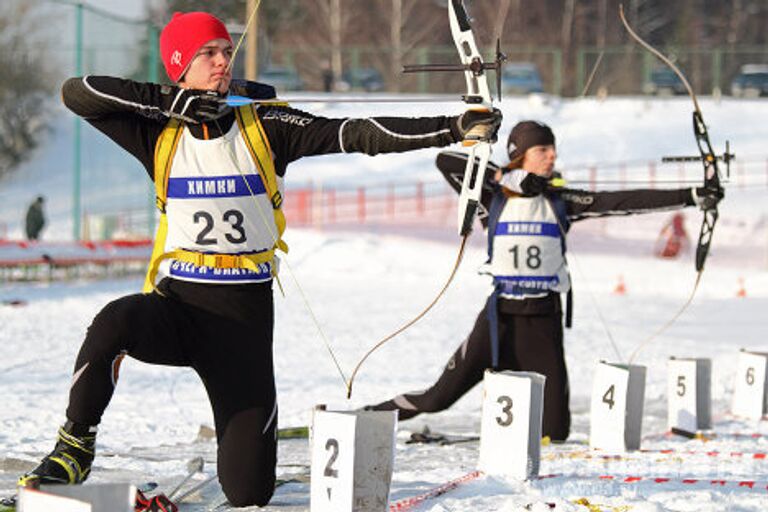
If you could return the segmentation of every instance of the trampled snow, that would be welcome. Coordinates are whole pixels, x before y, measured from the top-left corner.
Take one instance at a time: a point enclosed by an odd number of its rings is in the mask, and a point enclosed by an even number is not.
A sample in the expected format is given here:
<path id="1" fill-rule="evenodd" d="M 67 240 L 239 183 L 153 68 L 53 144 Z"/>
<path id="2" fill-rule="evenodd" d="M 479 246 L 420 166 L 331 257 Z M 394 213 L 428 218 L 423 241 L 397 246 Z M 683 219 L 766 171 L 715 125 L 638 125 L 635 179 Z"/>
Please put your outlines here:
<path id="1" fill-rule="evenodd" d="M 643 348 L 635 362 L 648 367 L 642 450 L 611 457 L 588 451 L 590 393 L 596 361 L 618 359 L 608 335 L 614 340 L 622 361 L 677 312 L 689 296 L 695 277 L 691 252 L 676 260 L 660 260 L 652 255 L 657 236 L 670 214 L 578 222 L 571 231 L 569 254 L 576 298 L 574 328 L 566 332 L 565 350 L 570 374 L 574 420 L 571 438 L 564 444 L 543 446 L 540 474 L 554 477 L 524 482 L 481 476 L 421 505 L 422 511 L 533 510 L 588 510 L 573 502 L 582 498 L 604 510 L 661 511 L 763 511 L 768 505 L 768 459 L 748 455 L 768 452 L 768 422 L 739 420 L 729 414 L 739 348 L 768 351 L 765 311 L 768 307 L 768 239 L 765 219 L 768 204 L 763 174 L 746 186 L 729 185 L 704 276 L 692 304 L 674 324 Z M 286 237 L 292 248 L 281 273 L 286 298 L 276 292 L 275 355 L 281 426 L 307 425 L 314 405 L 352 409 L 433 384 L 449 356 L 469 332 L 489 290 L 488 279 L 475 273 L 485 256 L 479 229 L 451 288 L 427 317 L 374 354 L 357 375 L 352 401 L 345 401 L 345 386 L 311 317 L 315 315 L 346 376 L 368 348 L 404 323 L 430 302 L 448 276 L 458 248 L 458 239 L 448 231 L 426 241 L 392 229 L 317 230 L 289 228 Z M 141 289 L 141 276 L 97 282 L 2 284 L 0 302 L 21 298 L 27 306 L 0 306 L 0 389 L 5 405 L 0 421 L 0 488 L 10 493 L 16 477 L 52 448 L 57 427 L 62 421 L 74 359 L 90 319 L 110 300 Z M 203 387 L 191 370 L 150 366 L 126 359 L 114 399 L 101 426 L 92 482 L 157 480 L 168 489 L 183 475 L 186 461 L 197 454 L 206 457 L 206 476 L 215 472 L 215 443 L 198 439 L 200 426 L 213 424 Z M 652 160 L 663 154 L 695 154 L 686 100 L 617 99 L 605 101 L 515 100 L 505 101 L 506 131 L 517 118 L 540 118 L 555 127 L 564 167 L 599 162 Z M 404 444 L 409 434 L 427 425 L 434 430 L 459 434 L 479 433 L 480 385 L 447 411 L 400 423 L 391 501 L 419 494 L 473 470 L 477 462 L 477 442 L 448 446 Z M 666 366 L 669 356 L 712 358 L 714 438 L 708 441 L 666 437 Z M 370 157 L 347 155 L 309 159 L 290 168 L 288 180 L 322 179 L 342 183 L 384 181 L 386 176 L 435 176 L 432 150 L 401 155 Z M 759 120 L 768 109 L 765 101 L 705 101 L 702 107 L 718 149 L 728 137 L 735 152 L 766 161 Z M 290 474 L 309 461 L 305 439 L 281 441 L 278 473 Z M 279 509 L 308 509 L 308 484 L 288 484 L 274 501 L 294 504 Z M 0 190 L 2 195 L 36 194 L 34 184 L 20 179 Z M 455 112 L 459 108 L 450 103 L 443 108 L 432 105 L 407 110 L 409 115 Z M 689 208 L 685 221 L 694 243 L 701 215 Z M 359 107 L 323 107 L 328 116 L 359 115 Z M 404 114 L 403 106 L 372 108 L 377 113 Z M 612 292 L 621 277 L 628 291 L 621 296 Z M 206 511 L 204 504 L 188 503 L 183 511 Z M 66 189 L 59 202 L 66 211 Z M 742 283 L 747 297 L 736 297 Z"/>

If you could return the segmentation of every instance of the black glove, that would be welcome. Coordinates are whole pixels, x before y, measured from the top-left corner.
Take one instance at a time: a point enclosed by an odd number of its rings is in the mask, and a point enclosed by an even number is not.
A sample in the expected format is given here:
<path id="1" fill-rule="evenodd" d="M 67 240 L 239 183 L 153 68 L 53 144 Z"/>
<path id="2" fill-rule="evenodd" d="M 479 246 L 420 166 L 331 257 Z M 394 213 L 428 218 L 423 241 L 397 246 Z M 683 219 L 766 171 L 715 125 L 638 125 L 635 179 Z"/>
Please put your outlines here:
<path id="1" fill-rule="evenodd" d="M 167 105 L 164 110 L 169 117 L 177 118 L 187 122 L 196 124 L 213 121 L 226 113 L 230 108 L 226 104 L 223 96 L 217 92 L 192 89 L 174 88 L 164 99 Z"/>
<path id="2" fill-rule="evenodd" d="M 494 108 L 493 110 L 469 110 L 462 114 L 456 118 L 456 130 L 459 134 L 462 140 L 478 140 L 494 142 L 497 140 L 497 133 L 501 124 L 503 116 L 499 109 Z"/>
<path id="3" fill-rule="evenodd" d="M 715 208 L 724 196 L 724 189 L 721 187 L 715 188 L 701 187 L 691 188 L 692 197 L 695 205 L 696 205 L 702 210 L 709 210 Z"/>
<path id="4" fill-rule="evenodd" d="M 547 190 L 549 183 L 548 179 L 533 173 L 528 172 L 520 169 L 516 169 L 505 173 L 500 180 L 500 184 L 507 189 L 515 193 L 525 197 L 534 197 L 542 193 Z"/>
<path id="5" fill-rule="evenodd" d="M 522 191 L 522 195 L 526 197 L 533 197 L 541 194 L 547 190 L 549 183 L 549 179 L 543 177 L 529 172 L 525 178 L 520 183 L 520 187 Z"/>

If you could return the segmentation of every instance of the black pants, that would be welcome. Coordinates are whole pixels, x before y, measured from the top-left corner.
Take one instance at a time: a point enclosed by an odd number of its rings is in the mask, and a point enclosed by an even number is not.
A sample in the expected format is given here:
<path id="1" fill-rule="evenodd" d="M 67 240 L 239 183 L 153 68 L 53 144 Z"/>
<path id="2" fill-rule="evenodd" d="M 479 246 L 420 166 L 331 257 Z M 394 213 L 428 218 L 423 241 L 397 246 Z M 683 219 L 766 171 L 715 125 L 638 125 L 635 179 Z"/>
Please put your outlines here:
<path id="1" fill-rule="evenodd" d="M 502 303 L 512 301 L 500 301 L 498 318 L 499 338 L 499 370 L 531 371 L 543 374 L 546 378 L 544 394 L 543 434 L 554 440 L 566 440 L 570 430 L 569 391 L 568 380 L 563 348 L 562 314 L 559 305 L 559 297 L 553 296 L 553 306 L 532 314 L 506 311 Z M 492 366 L 490 331 L 486 304 L 476 320 L 473 330 L 465 341 L 450 358 L 442 374 L 433 386 L 424 391 L 403 394 L 385 402 L 369 407 L 374 410 L 398 410 L 399 420 L 406 420 L 424 412 L 436 412 L 446 409 L 482 380 L 484 371 Z"/>
<path id="2" fill-rule="evenodd" d="M 69 421 L 97 426 L 113 394 L 121 359 L 126 355 L 147 363 L 193 368 L 201 378 L 208 395 L 214 416 L 218 444 L 218 476 L 225 494 L 233 506 L 265 505 L 272 496 L 275 484 L 277 412 L 272 346 L 274 315 L 271 284 L 227 285 L 208 285 L 165 279 L 159 286 L 162 293 L 129 295 L 109 303 L 93 320 L 77 358 L 67 414 Z"/>

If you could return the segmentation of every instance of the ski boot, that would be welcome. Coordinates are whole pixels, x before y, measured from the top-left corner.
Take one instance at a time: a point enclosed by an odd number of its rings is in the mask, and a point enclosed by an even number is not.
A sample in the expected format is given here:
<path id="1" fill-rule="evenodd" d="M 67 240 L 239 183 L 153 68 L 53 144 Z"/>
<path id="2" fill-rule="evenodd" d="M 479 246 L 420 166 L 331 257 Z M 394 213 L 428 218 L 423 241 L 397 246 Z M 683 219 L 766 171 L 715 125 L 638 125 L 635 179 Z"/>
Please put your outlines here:
<path id="1" fill-rule="evenodd" d="M 95 453 L 95 447 L 96 427 L 78 425 L 68 421 L 63 427 L 59 428 L 57 442 L 53 451 L 43 459 L 37 468 L 19 478 L 17 485 L 21 487 L 29 487 L 36 488 L 43 484 L 81 484 L 88 478 Z"/>

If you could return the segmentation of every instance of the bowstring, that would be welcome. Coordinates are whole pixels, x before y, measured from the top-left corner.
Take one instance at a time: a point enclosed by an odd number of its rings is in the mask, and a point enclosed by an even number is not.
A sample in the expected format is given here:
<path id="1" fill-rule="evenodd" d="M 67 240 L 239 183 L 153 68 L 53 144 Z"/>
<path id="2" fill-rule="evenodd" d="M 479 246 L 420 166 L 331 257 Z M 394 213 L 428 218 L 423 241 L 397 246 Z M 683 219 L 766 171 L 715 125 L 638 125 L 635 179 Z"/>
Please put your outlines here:
<path id="1" fill-rule="evenodd" d="M 691 304 L 698 288 L 703 273 L 703 269 L 697 273 L 697 276 L 692 290 L 687 300 L 677 312 L 674 316 L 638 345 L 629 358 L 628 363 L 631 365 L 635 358 L 643 348 L 649 344 L 676 322 L 679 317 L 684 313 Z"/>
<path id="2" fill-rule="evenodd" d="M 294 284 L 299 292 L 303 303 L 311 318 L 313 323 L 345 386 L 348 387 L 348 381 L 328 338 L 308 300 L 307 296 L 285 254 L 283 261 Z M 272 245 L 275 246 L 278 240 L 277 226 L 273 229 L 274 219 L 271 225 L 256 195 L 248 181 L 245 173 L 238 163 L 233 147 L 227 144 L 225 146 L 232 163 L 241 176 L 255 205 L 265 229 L 272 239 Z M 246 26 L 237 43 L 225 72 L 230 71 L 238 51 L 246 35 L 254 20 L 261 2 L 257 0 L 254 8 L 250 14 Z M 218 119 L 213 119 L 222 137 L 225 136 Z M 275 273 L 275 278 L 284 296 L 283 289 L 279 279 Z M 237 119 L 232 122 L 237 123 Z"/>
<path id="3" fill-rule="evenodd" d="M 256 15 L 261 3 L 261 0 L 256 0 L 254 8 L 250 14 L 245 27 L 233 51 L 231 59 L 227 66 L 225 73 L 230 72 L 232 67 L 234 64 L 236 55 L 240 48 L 244 39 L 250 28 Z"/>
<path id="4" fill-rule="evenodd" d="M 703 118 L 696 94 L 686 77 L 678 67 L 665 55 L 651 45 L 638 35 L 630 25 L 625 16 L 622 3 L 619 7 L 619 15 L 623 24 L 632 38 L 664 63 L 679 77 L 693 102 L 695 112 L 701 118 Z M 674 316 L 638 345 L 631 355 L 629 361 L 629 365 L 643 348 L 644 348 L 675 323 L 680 316 L 686 311 L 693 301 L 703 274 L 703 267 L 697 273 L 696 279 L 691 292 L 684 304 L 679 309 Z"/>
<path id="5" fill-rule="evenodd" d="M 282 259 L 294 284 L 299 292 L 303 303 L 311 318 L 313 323 L 323 342 L 337 370 L 343 381 L 346 387 L 348 382 L 343 370 L 327 336 L 318 319 L 309 301 L 307 296 L 285 254 Z M 230 159 L 240 174 L 246 186 L 259 214 L 259 216 L 266 230 L 272 239 L 272 244 L 274 247 L 278 240 L 278 234 L 268 220 L 264 211 L 242 168 L 237 164 L 237 160 L 233 149 L 230 145 L 226 145 Z M 284 296 L 285 295 L 279 279 L 275 273 L 275 278 Z M 220 132 L 224 135 L 218 120 L 213 120 Z"/>
<path id="6" fill-rule="evenodd" d="M 586 291 L 605 333 L 605 334 L 619 361 L 623 360 L 621 353 L 595 296 L 590 286 L 586 286 Z M 579 97 L 581 100 L 586 96 L 602 62 L 606 51 L 602 50 L 593 66 L 588 79 Z M 581 266 L 579 259 L 572 250 L 567 260 L 573 261 L 580 276 L 586 280 L 586 275 Z M 565 231 L 558 217 L 557 222 L 564 237 Z M 573 184 L 579 182 L 569 182 Z"/>
<path id="7" fill-rule="evenodd" d="M 447 280 L 437 295 L 432 299 L 431 303 L 412 319 L 396 330 L 379 341 L 371 348 L 366 352 L 356 365 L 347 384 L 347 399 L 351 398 L 353 382 L 358 372 L 367 358 L 386 343 L 411 327 L 425 316 L 435 305 L 445 293 L 449 286 L 452 282 L 457 272 L 463 257 L 468 239 L 471 232 L 463 236 L 457 256 L 453 267 Z"/>

